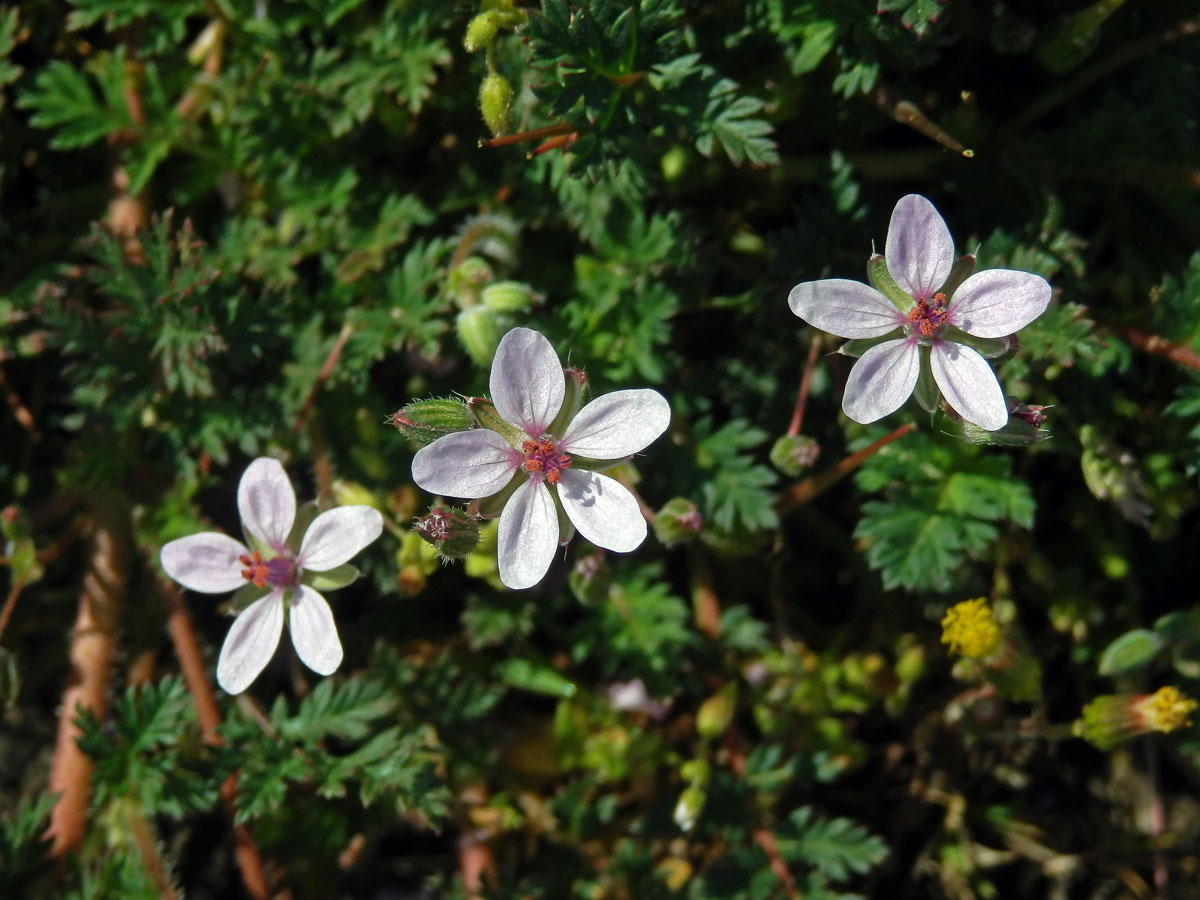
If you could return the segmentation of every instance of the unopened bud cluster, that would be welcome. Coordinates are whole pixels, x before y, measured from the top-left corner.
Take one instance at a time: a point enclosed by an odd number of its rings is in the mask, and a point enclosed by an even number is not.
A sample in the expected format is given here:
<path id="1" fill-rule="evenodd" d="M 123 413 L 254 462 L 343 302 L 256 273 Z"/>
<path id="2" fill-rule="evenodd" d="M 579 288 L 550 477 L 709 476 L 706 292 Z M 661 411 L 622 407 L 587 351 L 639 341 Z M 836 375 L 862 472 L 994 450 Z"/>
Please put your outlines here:
<path id="1" fill-rule="evenodd" d="M 471 19 L 464 34 L 463 45 L 468 54 L 486 50 L 488 71 L 480 85 L 479 102 L 482 116 L 490 131 L 497 136 L 508 133 L 511 123 L 513 88 L 508 79 L 496 70 L 494 44 L 498 35 L 502 29 L 515 27 L 524 21 L 524 13 L 516 8 L 514 0 L 484 0 L 482 11 Z"/>
<path id="2" fill-rule="evenodd" d="M 693 501 L 683 498 L 674 498 L 666 503 L 655 516 L 652 522 L 652 527 L 656 536 L 661 543 L 668 545 L 689 541 L 697 537 L 702 530 L 704 522 L 697 506 Z"/>

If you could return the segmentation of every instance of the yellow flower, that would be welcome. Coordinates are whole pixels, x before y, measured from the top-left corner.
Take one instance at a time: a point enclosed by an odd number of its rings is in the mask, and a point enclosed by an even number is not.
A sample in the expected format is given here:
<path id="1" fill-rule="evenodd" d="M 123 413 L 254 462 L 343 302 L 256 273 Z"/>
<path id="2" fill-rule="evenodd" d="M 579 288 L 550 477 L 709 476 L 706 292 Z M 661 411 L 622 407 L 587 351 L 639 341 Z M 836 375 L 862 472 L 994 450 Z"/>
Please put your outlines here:
<path id="1" fill-rule="evenodd" d="M 949 646 L 950 652 L 978 660 L 984 660 L 993 655 L 1000 645 L 1002 632 L 991 610 L 983 597 L 957 603 L 949 609 L 941 622 L 943 630 L 941 641 Z"/>
<path id="2" fill-rule="evenodd" d="M 1074 734 L 1087 740 L 1103 751 L 1126 739 L 1153 731 L 1167 733 L 1190 724 L 1189 716 L 1197 707 L 1197 701 L 1185 697 L 1176 687 L 1166 686 L 1151 694 L 1104 695 L 1097 697 L 1084 707 L 1081 719 L 1073 724 Z"/>
<path id="3" fill-rule="evenodd" d="M 1150 730 L 1166 733 L 1191 724 L 1189 716 L 1197 707 L 1197 702 L 1185 696 L 1173 686 L 1166 686 L 1147 696 L 1135 707 L 1146 727 Z"/>

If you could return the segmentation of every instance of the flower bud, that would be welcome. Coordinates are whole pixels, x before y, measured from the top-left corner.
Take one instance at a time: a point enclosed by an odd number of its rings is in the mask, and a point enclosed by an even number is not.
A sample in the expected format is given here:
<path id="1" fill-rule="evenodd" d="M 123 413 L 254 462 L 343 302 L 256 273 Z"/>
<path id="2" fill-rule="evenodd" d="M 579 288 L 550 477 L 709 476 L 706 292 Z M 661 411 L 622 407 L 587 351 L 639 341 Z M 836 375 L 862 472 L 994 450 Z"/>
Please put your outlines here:
<path id="1" fill-rule="evenodd" d="M 1084 707 L 1081 718 L 1073 724 L 1073 733 L 1095 745 L 1098 749 L 1107 750 L 1126 739 L 1151 732 L 1167 733 L 1191 724 L 1189 716 L 1197 707 L 1197 702 L 1187 697 L 1174 687 L 1168 685 L 1149 695 L 1124 694 L 1099 696 Z"/>
<path id="2" fill-rule="evenodd" d="M 704 522 L 696 504 L 691 500 L 684 498 L 674 498 L 666 503 L 656 514 L 652 522 L 652 528 L 658 540 L 665 545 L 670 545 L 693 540 L 702 530 Z"/>
<path id="3" fill-rule="evenodd" d="M 816 440 L 811 437 L 803 435 L 784 435 L 775 442 L 770 453 L 770 461 L 781 472 L 790 477 L 796 477 L 814 464 L 819 454 L 820 447 Z"/>
<path id="4" fill-rule="evenodd" d="M 696 786 L 688 786 L 681 794 L 674 810 L 673 817 L 676 824 L 682 831 L 688 832 L 694 827 L 703 808 L 706 798 L 706 793 L 704 789 Z"/>
<path id="5" fill-rule="evenodd" d="M 480 108 L 485 123 L 494 135 L 499 136 L 508 133 L 511 120 L 513 89 L 507 78 L 496 72 L 489 72 L 481 84 L 479 95 Z"/>
<path id="6" fill-rule="evenodd" d="M 512 281 L 499 281 L 484 287 L 481 294 L 481 299 L 484 305 L 496 313 L 522 313 L 542 299 L 528 284 Z"/>
<path id="7" fill-rule="evenodd" d="M 456 328 L 460 341 L 473 361 L 481 367 L 489 367 L 502 335 L 500 325 L 492 311 L 483 306 L 474 306 L 461 311 L 456 320 Z"/>
<path id="8" fill-rule="evenodd" d="M 501 22 L 501 14 L 495 10 L 487 10 L 475 16 L 468 25 L 463 40 L 464 49 L 469 53 L 474 53 L 486 47 L 495 38 Z"/>
<path id="9" fill-rule="evenodd" d="M 387 421 L 408 438 L 422 445 L 428 444 L 440 437 L 454 432 L 469 430 L 475 426 L 466 404 L 453 398 L 439 398 L 411 402 L 388 416 Z"/>
<path id="10" fill-rule="evenodd" d="M 383 509 L 383 504 L 376 495 L 362 484 L 338 478 L 333 481 L 332 490 L 336 506 L 346 506 L 359 505 L 366 506 L 376 509 Z"/>
<path id="11" fill-rule="evenodd" d="M 699 708 L 696 719 L 697 732 L 703 738 L 714 738 L 724 733 L 732 721 L 736 710 L 737 692 L 736 682 L 729 682 L 718 692 L 707 699 Z"/>
<path id="12" fill-rule="evenodd" d="M 608 600 L 612 581 L 610 572 L 603 552 L 598 551 L 577 560 L 568 577 L 568 585 L 578 601 L 584 606 L 597 607 Z"/>
<path id="13" fill-rule="evenodd" d="M 492 267 L 486 260 L 478 256 L 468 256 L 463 262 L 450 270 L 447 276 L 447 286 L 450 293 L 461 308 L 472 306 L 478 302 L 481 289 L 493 279 L 494 275 Z"/>
<path id="14" fill-rule="evenodd" d="M 465 559 L 478 545 L 480 538 L 479 522 L 472 516 L 459 509 L 433 508 L 429 514 L 415 521 L 413 528 L 419 536 L 437 549 L 443 561 L 458 560 Z"/>

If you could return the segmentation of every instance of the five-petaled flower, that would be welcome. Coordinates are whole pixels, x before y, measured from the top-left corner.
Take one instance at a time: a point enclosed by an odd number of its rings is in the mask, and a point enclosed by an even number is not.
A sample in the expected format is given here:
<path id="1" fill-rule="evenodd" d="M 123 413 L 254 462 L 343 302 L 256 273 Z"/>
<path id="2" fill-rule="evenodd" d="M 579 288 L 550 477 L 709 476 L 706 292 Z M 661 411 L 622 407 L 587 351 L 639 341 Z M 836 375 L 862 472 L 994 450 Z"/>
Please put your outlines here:
<path id="1" fill-rule="evenodd" d="M 1040 276 L 1015 270 L 989 269 L 971 275 L 958 283 L 962 272 L 973 268 L 973 257 L 963 257 L 963 269 L 955 264 L 952 238 L 941 216 L 925 197 L 908 194 L 898 202 L 891 217 L 883 259 L 891 283 L 872 277 L 875 287 L 841 278 L 801 283 L 792 289 L 788 299 L 792 312 L 817 328 L 848 339 L 875 339 L 851 370 L 843 398 L 843 411 L 856 422 L 868 424 L 898 409 L 916 389 L 924 367 L 929 369 L 936 387 L 917 396 L 941 393 L 948 405 L 963 418 L 990 432 L 1005 426 L 1009 415 L 1006 398 L 988 362 L 972 345 L 984 346 L 988 339 L 1005 338 L 1031 322 L 1045 310 L 1051 298 L 1051 286 Z"/>
<path id="2" fill-rule="evenodd" d="M 249 547 L 222 533 L 206 532 L 171 541 L 163 547 L 159 558 L 166 573 L 186 588 L 206 593 L 223 593 L 241 588 L 246 593 L 237 600 L 250 603 L 236 618 L 222 646 L 217 665 L 217 681 L 230 695 L 244 691 L 265 667 L 277 648 L 285 617 L 298 656 L 311 670 L 326 676 L 337 669 L 342 659 L 342 649 L 329 605 L 313 585 L 327 590 L 346 585 L 358 574 L 346 562 L 382 534 L 382 515 L 368 506 L 347 506 L 326 511 L 313 518 L 299 541 L 293 533 L 297 510 L 294 492 L 283 466 L 272 458 L 257 458 L 247 467 L 239 483 L 237 501 Z"/>
<path id="3" fill-rule="evenodd" d="M 575 528 L 591 543 L 615 552 L 631 552 L 643 542 L 648 530 L 636 499 L 622 484 L 594 469 L 610 466 L 644 449 L 668 427 L 670 416 L 669 404 L 658 392 L 648 389 L 621 390 L 594 399 L 576 413 L 567 399 L 567 377 L 550 342 L 537 331 L 517 327 L 503 336 L 492 362 L 489 384 L 495 410 L 506 424 L 495 430 L 481 428 L 443 436 L 417 452 L 412 463 L 413 480 L 423 489 L 443 496 L 478 499 L 507 494 L 499 521 L 497 553 L 500 580 L 512 590 L 533 587 L 545 575 L 558 545 L 569 540 Z M 560 508 L 568 520 L 560 530 Z"/>

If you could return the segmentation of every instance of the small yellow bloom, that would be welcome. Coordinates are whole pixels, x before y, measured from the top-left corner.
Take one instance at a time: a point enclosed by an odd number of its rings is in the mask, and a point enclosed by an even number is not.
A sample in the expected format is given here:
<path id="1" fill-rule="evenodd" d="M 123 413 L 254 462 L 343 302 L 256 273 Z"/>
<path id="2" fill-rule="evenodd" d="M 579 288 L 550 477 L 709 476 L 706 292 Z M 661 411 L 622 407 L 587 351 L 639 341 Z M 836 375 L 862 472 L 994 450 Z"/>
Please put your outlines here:
<path id="1" fill-rule="evenodd" d="M 1145 697 L 1136 707 L 1146 727 L 1151 730 L 1168 733 L 1174 730 L 1191 724 L 1189 716 L 1197 707 L 1197 702 L 1185 696 L 1173 686 L 1167 686 Z"/>
<path id="2" fill-rule="evenodd" d="M 1124 740 L 1153 731 L 1167 733 L 1190 724 L 1189 716 L 1197 707 L 1197 702 L 1188 698 L 1174 687 L 1166 686 L 1151 694 L 1104 695 L 1097 697 L 1084 707 L 1081 719 L 1073 724 L 1073 733 L 1087 740 L 1103 751 Z"/>
<path id="3" fill-rule="evenodd" d="M 943 630 L 941 641 L 949 646 L 951 652 L 974 659 L 984 660 L 993 655 L 1001 643 L 1002 631 L 985 599 L 977 598 L 957 603 L 949 609 L 941 622 Z"/>

